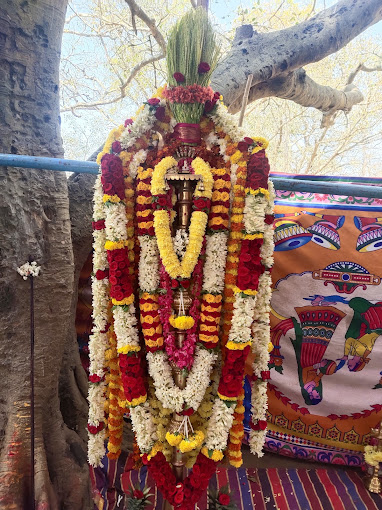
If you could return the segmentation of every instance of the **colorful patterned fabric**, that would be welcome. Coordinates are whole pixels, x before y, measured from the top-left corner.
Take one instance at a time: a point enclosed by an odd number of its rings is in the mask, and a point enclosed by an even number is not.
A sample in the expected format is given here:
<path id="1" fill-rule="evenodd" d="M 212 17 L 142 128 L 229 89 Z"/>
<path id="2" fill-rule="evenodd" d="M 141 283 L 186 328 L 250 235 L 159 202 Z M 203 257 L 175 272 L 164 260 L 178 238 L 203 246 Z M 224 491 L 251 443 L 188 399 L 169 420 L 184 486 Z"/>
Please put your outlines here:
<path id="1" fill-rule="evenodd" d="M 368 443 L 371 428 L 376 426 L 382 419 L 382 283 L 382 200 L 376 199 L 278 191 L 275 212 L 275 263 L 273 271 L 273 292 L 271 306 L 271 337 L 273 345 L 270 362 L 271 376 L 269 387 L 269 400 L 267 449 L 290 456 L 327 462 L 354 465 L 361 464 L 363 447 Z M 382 185 L 381 178 L 374 184 Z"/>
<path id="2" fill-rule="evenodd" d="M 382 508 L 382 497 L 368 492 L 364 487 L 361 477 L 354 470 L 297 469 L 240 469 L 218 469 L 216 474 L 211 480 L 209 489 L 218 489 L 228 485 L 230 494 L 237 504 L 239 510 L 275 510 L 339 510 L 377 510 Z M 124 508 L 124 493 L 128 493 L 131 486 L 138 486 L 142 489 L 148 485 L 152 494 L 147 510 L 162 510 L 164 506 L 163 498 L 156 489 L 153 481 L 147 475 L 146 466 L 138 471 L 123 472 L 123 462 L 110 461 L 105 471 L 100 474 L 100 468 L 91 469 L 92 481 L 99 484 L 95 490 L 98 496 L 95 510 L 114 510 Z M 198 510 L 207 510 L 207 496 L 204 495 L 198 504 Z"/>

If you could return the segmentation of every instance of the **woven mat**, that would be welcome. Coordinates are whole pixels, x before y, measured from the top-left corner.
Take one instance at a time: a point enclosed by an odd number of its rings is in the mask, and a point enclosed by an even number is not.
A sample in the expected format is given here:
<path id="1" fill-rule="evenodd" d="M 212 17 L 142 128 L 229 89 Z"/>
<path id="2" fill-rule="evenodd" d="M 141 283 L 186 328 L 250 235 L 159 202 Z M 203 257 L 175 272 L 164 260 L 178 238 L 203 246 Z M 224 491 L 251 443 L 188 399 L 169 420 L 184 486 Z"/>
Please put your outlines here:
<path id="1" fill-rule="evenodd" d="M 230 493 L 237 503 L 239 510 L 359 510 L 377 510 L 382 509 L 382 496 L 369 493 L 364 487 L 362 479 L 355 470 L 297 469 L 226 469 L 218 469 L 216 475 L 211 479 L 210 488 L 219 488 L 228 484 Z M 146 484 L 150 487 L 153 494 L 148 510 L 162 510 L 164 506 L 163 498 L 147 475 L 147 471 L 145 467 L 138 471 L 123 472 L 123 463 L 109 463 L 104 470 L 99 469 L 91 470 L 94 492 L 95 510 L 109 510 L 124 509 L 124 494 L 133 485 L 139 485 L 142 489 Z M 197 509 L 202 510 L 207 510 L 207 496 L 205 495 L 198 504 Z"/>

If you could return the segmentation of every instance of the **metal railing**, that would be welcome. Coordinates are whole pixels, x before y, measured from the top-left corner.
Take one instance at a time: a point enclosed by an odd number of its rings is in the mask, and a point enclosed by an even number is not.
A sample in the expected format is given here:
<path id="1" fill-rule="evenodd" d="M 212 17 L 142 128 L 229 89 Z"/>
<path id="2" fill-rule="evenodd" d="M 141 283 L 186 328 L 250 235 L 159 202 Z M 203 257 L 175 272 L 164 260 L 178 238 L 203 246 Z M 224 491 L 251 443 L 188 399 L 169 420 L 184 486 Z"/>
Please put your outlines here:
<path id="1" fill-rule="evenodd" d="M 355 196 L 382 199 L 382 185 L 380 180 L 376 179 L 375 185 L 369 185 L 336 181 L 318 181 L 316 176 L 309 181 L 309 176 L 304 176 L 304 179 L 289 178 L 284 176 L 270 174 L 270 177 L 276 190 L 317 193 L 345 196 Z M 32 156 L 7 154 L 0 154 L 0 166 L 9 166 L 23 168 L 81 173 L 98 174 L 99 170 L 99 166 L 96 162 Z"/>

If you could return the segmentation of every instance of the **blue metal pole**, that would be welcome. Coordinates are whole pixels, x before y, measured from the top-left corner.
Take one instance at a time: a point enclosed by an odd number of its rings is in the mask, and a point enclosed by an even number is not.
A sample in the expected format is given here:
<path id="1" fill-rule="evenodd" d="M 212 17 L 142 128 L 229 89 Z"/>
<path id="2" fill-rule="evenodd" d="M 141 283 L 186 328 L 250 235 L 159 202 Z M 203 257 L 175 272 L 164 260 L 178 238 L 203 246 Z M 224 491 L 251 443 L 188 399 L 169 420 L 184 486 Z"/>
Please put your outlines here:
<path id="1" fill-rule="evenodd" d="M 4 154 L 0 154 L 0 166 L 9 166 L 27 168 L 40 169 L 58 171 L 63 171 L 79 173 L 84 173 L 97 174 L 99 170 L 99 167 L 97 163 L 89 161 L 81 161 L 53 158 L 20 155 Z"/>
<path id="2" fill-rule="evenodd" d="M 304 179 L 288 178 L 275 175 L 271 175 L 271 179 L 274 183 L 275 189 L 288 191 L 299 192 L 318 193 L 345 196 L 355 196 L 375 198 L 382 198 L 382 185 L 370 186 L 358 184 L 353 184 L 337 181 L 325 181 L 319 182 L 315 180 L 308 180 L 308 176 L 304 176 Z M 30 156 L 18 155 L 0 154 L 0 166 L 8 166 L 58 171 L 63 171 L 79 173 L 97 174 L 99 170 L 99 166 L 94 162 Z"/>
<path id="3" fill-rule="evenodd" d="M 362 185 L 331 181 L 332 182 L 319 182 L 315 181 L 281 178 L 270 176 L 276 190 L 316 193 L 346 196 L 352 196 L 374 198 L 382 198 L 382 185 L 374 186 Z"/>

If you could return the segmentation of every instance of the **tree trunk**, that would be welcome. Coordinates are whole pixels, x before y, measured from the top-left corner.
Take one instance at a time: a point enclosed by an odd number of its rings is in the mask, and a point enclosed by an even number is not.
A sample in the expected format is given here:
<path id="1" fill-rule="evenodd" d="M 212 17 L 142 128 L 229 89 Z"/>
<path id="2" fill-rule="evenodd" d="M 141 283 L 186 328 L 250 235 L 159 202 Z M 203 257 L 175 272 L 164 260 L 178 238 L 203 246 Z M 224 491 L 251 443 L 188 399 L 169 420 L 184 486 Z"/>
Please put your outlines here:
<path id="1" fill-rule="evenodd" d="M 2 194 L 0 209 L 0 376 L 2 387 L 0 394 L 0 509 L 32 509 L 30 446 L 30 338 L 29 297 L 30 281 L 24 281 L 15 270 L 31 257 L 41 266 L 41 275 L 34 279 L 35 297 L 35 464 L 36 509 L 86 510 L 91 508 L 88 471 L 86 459 L 86 433 L 84 419 L 80 423 L 76 414 L 84 415 L 86 382 L 80 368 L 78 350 L 74 348 L 74 305 L 76 298 L 73 292 L 75 273 L 69 211 L 67 177 L 62 173 L 1 167 L 0 172 L 0 187 Z M 63 0 L 19 0 L 0 2 L 0 152 L 43 156 L 62 157 L 62 150 L 59 123 L 59 96 L 58 75 L 61 39 L 67 2 Z"/>

